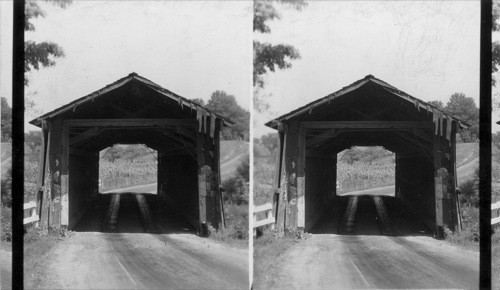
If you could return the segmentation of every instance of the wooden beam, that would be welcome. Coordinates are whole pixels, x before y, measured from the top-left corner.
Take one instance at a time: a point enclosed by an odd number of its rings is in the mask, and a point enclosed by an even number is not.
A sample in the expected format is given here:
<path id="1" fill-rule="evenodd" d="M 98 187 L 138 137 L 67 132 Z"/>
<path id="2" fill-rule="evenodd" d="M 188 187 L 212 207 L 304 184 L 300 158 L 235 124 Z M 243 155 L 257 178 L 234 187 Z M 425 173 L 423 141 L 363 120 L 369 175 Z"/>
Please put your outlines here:
<path id="1" fill-rule="evenodd" d="M 305 128 L 299 128 L 298 141 L 297 171 L 297 225 L 296 223 L 298 229 L 305 229 L 305 169 L 306 155 Z"/>
<path id="2" fill-rule="evenodd" d="M 332 139 L 336 137 L 334 134 L 337 129 L 330 129 L 315 136 L 308 140 L 306 140 L 306 147 L 312 147 L 310 146 L 320 145 L 323 141 L 327 141 L 328 139 Z"/>
<path id="3" fill-rule="evenodd" d="M 92 154 L 91 152 L 87 151 L 74 147 L 70 147 L 69 150 L 69 154 L 72 155 L 89 156 L 93 155 Z"/>
<path id="4" fill-rule="evenodd" d="M 422 150 L 423 149 L 428 151 L 426 152 L 430 152 L 432 151 L 432 147 L 428 144 L 424 143 L 420 143 L 420 145 L 417 140 L 413 137 L 406 136 L 401 134 L 393 134 L 403 140 L 404 140 L 414 147 L 414 148 Z M 429 154 L 427 153 L 426 153 L 424 154 Z M 421 148 L 422 147 L 424 148 Z"/>
<path id="5" fill-rule="evenodd" d="M 107 126 L 116 127 L 182 127 L 196 127 L 198 124 L 196 120 L 190 119 L 143 119 L 140 118 L 136 119 L 72 119 L 64 120 L 64 125 L 71 127 L 109 127 Z"/>
<path id="6" fill-rule="evenodd" d="M 176 127 L 176 132 L 192 140 L 192 141 L 196 141 L 197 140 L 196 136 L 196 132 L 187 128 L 180 127 Z M 216 136 L 218 136 L 217 134 Z"/>
<path id="7" fill-rule="evenodd" d="M 94 127 L 81 133 L 80 134 L 69 139 L 69 145 L 73 145 L 80 142 L 99 134 L 99 130 L 98 127 Z"/>
<path id="8" fill-rule="evenodd" d="M 308 122 L 301 122 L 301 127 L 309 129 L 374 129 L 402 129 L 425 128 L 429 129 L 433 127 L 433 123 L 429 121 L 310 121 Z"/>
<path id="9" fill-rule="evenodd" d="M 124 109 L 121 107 L 111 102 L 109 104 L 110 107 L 119 112 L 123 114 L 128 117 L 135 117 L 135 115 L 131 112 L 127 111 L 129 110 Z"/>
<path id="10" fill-rule="evenodd" d="M 433 143 L 432 131 L 430 131 L 431 135 L 430 136 L 423 131 L 419 129 L 414 129 L 412 130 L 411 130 L 413 134 L 431 144 Z"/>
<path id="11" fill-rule="evenodd" d="M 69 225 L 69 127 L 63 126 L 62 130 L 61 159 L 61 188 L 60 211 L 61 209 L 60 218 L 60 225 L 67 228 Z"/>

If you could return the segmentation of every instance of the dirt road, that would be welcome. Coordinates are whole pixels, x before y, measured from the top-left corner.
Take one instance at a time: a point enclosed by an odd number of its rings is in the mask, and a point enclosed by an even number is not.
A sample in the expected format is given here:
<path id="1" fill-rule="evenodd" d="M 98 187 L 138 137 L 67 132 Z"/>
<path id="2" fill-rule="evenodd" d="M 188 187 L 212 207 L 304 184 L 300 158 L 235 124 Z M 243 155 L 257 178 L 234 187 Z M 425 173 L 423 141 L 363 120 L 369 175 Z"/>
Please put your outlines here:
<path id="1" fill-rule="evenodd" d="M 12 285 L 12 271 L 11 267 L 12 261 L 12 252 L 13 251 L 0 249 L 0 289 L 11 289 Z"/>
<path id="2" fill-rule="evenodd" d="M 103 195 L 93 205 L 75 228 L 76 234 L 60 243 L 52 252 L 53 259 L 48 262 L 41 288 L 118 289 L 145 289 L 149 288 L 160 289 L 248 289 L 248 250 L 239 249 L 220 244 L 208 239 L 197 237 L 193 229 L 170 208 L 163 204 L 156 195 L 141 195 L 139 199 L 132 193 L 121 193 L 117 202 L 111 194 Z M 146 225 L 147 222 L 137 200 L 144 198 L 150 208 L 150 218 L 154 218 L 153 225 Z M 115 224 L 113 226 L 102 226 L 107 223 Z M 107 229 L 112 232 L 103 232 Z"/>
<path id="3" fill-rule="evenodd" d="M 293 248 L 281 259 L 287 263 L 279 263 L 283 267 L 282 276 L 259 289 L 277 288 L 284 289 L 335 289 L 358 288 L 391 288 L 395 289 L 410 288 L 458 288 L 473 289 L 478 288 L 479 278 L 479 253 L 461 249 L 450 245 L 442 241 L 437 241 L 430 237 L 398 237 L 376 236 L 346 236 L 329 234 L 314 236 Z"/>
<path id="4" fill-rule="evenodd" d="M 395 197 L 352 196 L 340 198 L 336 205 L 323 216 L 311 231 L 311 237 L 294 245 L 275 264 L 279 270 L 277 276 L 258 279 L 254 289 L 338 289 L 361 288 L 454 288 L 477 289 L 479 284 L 479 252 L 466 250 L 431 237 L 431 232 L 413 216 L 411 212 L 403 207 Z"/>

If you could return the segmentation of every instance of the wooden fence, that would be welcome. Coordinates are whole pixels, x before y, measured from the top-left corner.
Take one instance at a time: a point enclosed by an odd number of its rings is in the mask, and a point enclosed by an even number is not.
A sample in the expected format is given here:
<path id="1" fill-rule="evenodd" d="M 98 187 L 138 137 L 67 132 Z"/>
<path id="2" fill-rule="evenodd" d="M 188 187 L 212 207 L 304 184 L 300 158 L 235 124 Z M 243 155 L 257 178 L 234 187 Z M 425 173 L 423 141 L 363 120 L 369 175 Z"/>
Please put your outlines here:
<path id="1" fill-rule="evenodd" d="M 497 202 L 491 205 L 492 215 L 491 215 L 492 217 L 491 221 L 491 225 L 494 225 L 500 223 L 500 201 Z"/>
<path id="2" fill-rule="evenodd" d="M 29 202 L 24 204 L 23 208 L 24 208 L 25 213 L 23 221 L 24 226 L 25 225 L 34 222 L 38 223 L 39 219 L 39 217 L 37 214 L 37 206 L 35 201 L 31 201 Z"/>
<path id="3" fill-rule="evenodd" d="M 273 207 L 271 203 L 266 203 L 266 204 L 258 206 L 254 206 L 253 215 L 254 219 L 253 228 L 254 237 L 256 234 L 256 229 L 259 227 L 264 226 L 269 224 L 273 224 L 275 223 L 275 219 L 272 214 L 272 211 Z M 265 212 L 265 214 L 266 218 L 261 220 L 257 220 L 258 213 L 262 213 L 260 212 Z"/>

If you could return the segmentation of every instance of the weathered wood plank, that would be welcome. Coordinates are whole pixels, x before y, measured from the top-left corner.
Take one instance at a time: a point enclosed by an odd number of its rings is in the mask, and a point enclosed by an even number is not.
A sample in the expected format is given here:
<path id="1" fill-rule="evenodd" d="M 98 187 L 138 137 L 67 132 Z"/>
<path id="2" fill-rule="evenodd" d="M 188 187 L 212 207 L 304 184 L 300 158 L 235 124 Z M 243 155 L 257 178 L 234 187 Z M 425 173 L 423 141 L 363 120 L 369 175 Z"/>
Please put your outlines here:
<path id="1" fill-rule="evenodd" d="M 307 129 L 332 129 L 337 128 L 370 129 L 400 129 L 423 128 L 433 128 L 433 123 L 425 121 L 313 121 L 309 122 L 301 122 L 301 126 Z"/>
<path id="2" fill-rule="evenodd" d="M 51 142 L 51 130 L 47 132 L 47 144 L 45 152 L 45 161 L 44 165 L 39 169 L 44 171 L 44 180 L 43 185 L 44 189 L 40 201 L 40 221 L 39 225 L 43 228 L 46 229 L 49 223 L 49 219 L 51 191 L 51 177 L 52 179 L 49 163 L 50 165 L 50 153 L 52 145 Z"/>
<path id="3" fill-rule="evenodd" d="M 137 118 L 139 119 L 72 119 L 64 120 L 64 125 L 71 127 L 104 127 L 108 126 L 123 127 L 169 127 L 173 126 L 180 127 L 196 127 L 197 123 L 196 120 L 188 119 L 143 119 Z"/>
<path id="4" fill-rule="evenodd" d="M 305 153 L 306 149 L 305 134 L 305 129 L 300 127 L 298 137 L 298 146 L 297 169 L 297 228 L 301 229 L 305 229 L 305 177 L 306 179 L 305 170 Z"/>
<path id="5" fill-rule="evenodd" d="M 293 229 L 297 229 L 297 209 L 298 211 L 297 202 L 297 180 L 298 174 L 297 170 L 298 160 L 298 136 L 299 126 L 298 122 L 291 122 L 288 128 L 287 135 L 290 137 L 286 139 L 288 151 L 286 155 L 286 166 L 285 168 L 288 176 L 287 189 L 288 194 L 287 199 L 287 209 L 285 221 L 285 226 L 290 227 Z"/>
<path id="6" fill-rule="evenodd" d="M 61 165 L 61 222 L 61 226 L 69 226 L 69 127 L 63 126 L 62 132 Z"/>
<path id="7" fill-rule="evenodd" d="M 441 169 L 441 155 L 440 151 L 441 139 L 440 135 L 433 134 L 433 154 L 434 166 L 435 180 L 434 184 L 435 198 L 435 205 L 436 223 L 435 236 L 438 238 L 442 238 L 443 234 L 444 234 L 443 229 L 443 207 L 442 186 L 441 181 L 437 174 L 440 167 Z M 435 126 L 439 126 L 439 122 L 437 122 Z"/>
<path id="8" fill-rule="evenodd" d="M 279 232 L 283 232 L 285 224 L 285 218 L 287 199 L 287 174 L 285 169 L 286 159 L 287 149 L 288 151 L 286 139 L 289 138 L 287 134 L 280 133 L 280 139 L 282 139 L 283 147 L 280 160 L 281 160 L 281 175 L 280 173 L 281 178 L 278 199 L 277 203 L 276 226 Z"/>
<path id="9" fill-rule="evenodd" d="M 89 138 L 96 136 L 99 132 L 99 129 L 96 127 L 94 127 L 81 133 L 76 136 L 70 138 L 69 143 L 70 145 L 74 145 Z"/>
<path id="10" fill-rule="evenodd" d="M 50 185 L 50 189 L 51 197 L 50 195 L 49 221 L 49 225 L 59 228 L 61 224 L 61 172 L 62 150 L 62 135 L 63 127 L 62 120 L 58 119 L 53 122 L 50 136 L 51 140 L 50 156 L 49 163 L 50 168 L 50 172 L 52 176 Z"/>

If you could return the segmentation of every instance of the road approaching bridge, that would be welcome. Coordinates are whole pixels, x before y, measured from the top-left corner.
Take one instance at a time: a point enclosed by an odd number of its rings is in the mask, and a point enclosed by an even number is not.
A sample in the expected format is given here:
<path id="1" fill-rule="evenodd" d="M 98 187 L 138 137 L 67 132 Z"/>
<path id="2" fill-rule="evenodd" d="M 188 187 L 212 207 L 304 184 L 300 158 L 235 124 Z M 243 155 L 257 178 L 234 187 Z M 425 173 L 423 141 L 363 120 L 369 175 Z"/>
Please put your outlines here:
<path id="1" fill-rule="evenodd" d="M 376 196 L 377 190 L 371 192 L 367 190 L 368 195 L 359 195 L 340 197 L 335 206 L 325 213 L 311 230 L 312 236 L 304 241 L 294 244 L 278 261 L 274 267 L 280 269 L 278 275 L 270 275 L 267 280 L 262 277 L 256 279 L 255 289 L 334 289 L 389 288 L 401 289 L 408 288 L 444 288 L 477 289 L 479 285 L 479 253 L 461 248 L 433 238 L 432 233 L 418 218 L 395 197 Z"/>
<path id="2" fill-rule="evenodd" d="M 196 235 L 196 230 L 172 208 L 163 202 L 159 195 L 147 193 L 150 185 L 142 185 L 113 191 L 101 194 L 89 208 L 85 215 L 75 227 L 76 234 L 60 243 L 53 251 L 52 259 L 48 261 L 45 283 L 38 286 L 42 288 L 119 289 L 144 289 L 148 288 L 161 289 L 181 288 L 200 289 L 248 289 L 248 250 L 233 248 Z"/>

